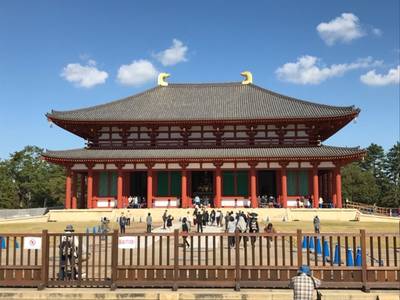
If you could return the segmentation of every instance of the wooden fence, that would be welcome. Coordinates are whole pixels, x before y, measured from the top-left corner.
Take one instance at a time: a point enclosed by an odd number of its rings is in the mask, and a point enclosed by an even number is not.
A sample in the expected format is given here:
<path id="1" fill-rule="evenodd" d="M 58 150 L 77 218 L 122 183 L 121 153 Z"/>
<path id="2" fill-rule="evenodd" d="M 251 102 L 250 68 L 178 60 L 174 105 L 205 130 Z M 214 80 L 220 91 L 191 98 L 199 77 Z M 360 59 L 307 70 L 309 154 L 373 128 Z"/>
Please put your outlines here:
<path id="1" fill-rule="evenodd" d="M 321 279 L 323 288 L 391 288 L 400 289 L 400 259 L 399 234 L 374 233 L 370 234 L 361 229 L 359 233 L 304 233 L 300 230 L 295 233 L 258 234 L 192 233 L 185 235 L 177 231 L 169 233 L 140 233 L 120 235 L 116 232 L 105 234 L 93 234 L 77 233 L 69 236 L 72 244 L 63 243 L 66 234 L 49 233 L 45 230 L 40 234 L 1 234 L 0 267 L 0 286 L 27 287 L 169 287 L 175 290 L 179 287 L 231 287 L 237 290 L 241 287 L 257 287 L 262 288 L 287 287 L 291 277 L 295 276 L 299 266 L 305 264 L 310 267 L 314 276 Z M 39 241 L 40 245 L 33 245 Z"/>
<path id="2" fill-rule="evenodd" d="M 345 208 L 347 208 L 356 209 L 365 214 L 383 215 L 386 216 L 400 217 L 400 208 L 395 208 L 381 207 L 358 202 L 348 201 L 349 202 L 345 203 Z"/>

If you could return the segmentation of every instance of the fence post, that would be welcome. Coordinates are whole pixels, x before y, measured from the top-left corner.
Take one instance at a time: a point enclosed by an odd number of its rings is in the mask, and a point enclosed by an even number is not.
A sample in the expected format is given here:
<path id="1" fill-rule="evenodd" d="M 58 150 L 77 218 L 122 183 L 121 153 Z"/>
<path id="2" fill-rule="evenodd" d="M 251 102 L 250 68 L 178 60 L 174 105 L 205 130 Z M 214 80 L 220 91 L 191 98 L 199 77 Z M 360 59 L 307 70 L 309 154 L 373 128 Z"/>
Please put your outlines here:
<path id="1" fill-rule="evenodd" d="M 173 277 L 174 281 L 172 289 L 173 291 L 177 291 L 178 287 L 178 282 L 177 284 L 178 279 L 179 263 L 179 257 L 178 259 L 179 251 L 179 229 L 175 229 L 174 232 L 174 270 Z"/>
<path id="2" fill-rule="evenodd" d="M 236 273 L 235 280 L 236 278 L 235 287 L 235 291 L 240 291 L 240 282 L 241 278 L 240 269 L 240 241 L 239 232 L 237 229 L 235 232 L 235 273 Z"/>
<path id="3" fill-rule="evenodd" d="M 118 234 L 118 230 L 114 230 L 112 234 L 111 257 L 111 282 L 110 289 L 112 290 L 116 290 L 117 286 L 116 282 L 117 280 L 117 276 L 118 256 L 118 240 L 119 236 Z"/>
<path id="4" fill-rule="evenodd" d="M 42 230 L 42 232 L 41 239 L 42 237 L 41 246 L 41 264 L 42 262 L 41 275 L 42 283 L 38 286 L 38 290 L 43 290 L 48 284 L 48 263 L 49 259 L 48 254 L 49 256 L 48 230 Z M 25 245 L 20 245 L 21 248 L 25 247 L 23 246 Z"/>
<path id="5" fill-rule="evenodd" d="M 363 285 L 362 290 L 365 292 L 369 292 L 370 290 L 368 286 L 367 279 L 367 268 L 366 243 L 366 233 L 364 229 L 361 229 L 360 232 L 361 251 L 362 265 L 362 283 Z"/>
<path id="6" fill-rule="evenodd" d="M 297 257 L 298 267 L 299 267 L 303 264 L 302 261 L 303 256 L 302 251 L 302 231 L 303 230 L 299 229 L 297 231 Z"/>

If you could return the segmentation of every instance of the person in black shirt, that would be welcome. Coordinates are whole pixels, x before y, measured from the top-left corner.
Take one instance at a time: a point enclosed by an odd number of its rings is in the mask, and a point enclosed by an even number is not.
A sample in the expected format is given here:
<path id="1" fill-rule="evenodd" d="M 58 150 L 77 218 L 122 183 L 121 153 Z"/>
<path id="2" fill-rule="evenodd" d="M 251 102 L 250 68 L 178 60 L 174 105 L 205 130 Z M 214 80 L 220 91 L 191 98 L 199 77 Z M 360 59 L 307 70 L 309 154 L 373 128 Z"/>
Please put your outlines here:
<path id="1" fill-rule="evenodd" d="M 182 231 L 183 235 L 181 236 L 183 236 L 184 246 L 187 246 L 188 249 L 190 246 L 190 245 L 187 240 L 187 236 L 189 232 L 189 227 L 187 223 L 187 219 L 185 216 L 182 220 Z"/>
<path id="2" fill-rule="evenodd" d="M 203 213 L 202 215 L 201 211 L 198 211 L 196 216 L 197 232 L 203 232 Z"/>
<path id="3" fill-rule="evenodd" d="M 256 215 L 253 214 L 249 222 L 249 232 L 252 233 L 258 233 L 259 231 L 259 226 Z M 256 241 L 256 237 L 252 235 L 251 240 L 252 245 L 254 245 Z"/>

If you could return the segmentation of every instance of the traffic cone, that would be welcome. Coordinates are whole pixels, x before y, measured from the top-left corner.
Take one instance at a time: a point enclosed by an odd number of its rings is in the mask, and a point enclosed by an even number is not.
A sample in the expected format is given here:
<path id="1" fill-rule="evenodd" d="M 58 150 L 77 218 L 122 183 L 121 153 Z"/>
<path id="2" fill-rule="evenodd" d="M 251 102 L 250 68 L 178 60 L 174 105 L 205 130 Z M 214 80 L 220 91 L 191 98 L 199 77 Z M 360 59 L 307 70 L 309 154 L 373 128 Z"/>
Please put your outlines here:
<path id="1" fill-rule="evenodd" d="M 325 240 L 323 246 L 324 251 L 323 252 L 324 255 L 323 260 L 326 261 L 327 261 L 327 258 L 330 257 L 330 253 L 328 241 Z"/>
<path id="2" fill-rule="evenodd" d="M 360 246 L 359 248 L 358 246 L 356 253 L 355 267 L 356 266 L 362 266 L 361 250 Z"/>
<path id="3" fill-rule="evenodd" d="M 335 248 L 334 259 L 333 264 L 339 264 L 340 258 L 340 249 L 338 244 L 336 244 Z"/>
<path id="4" fill-rule="evenodd" d="M 316 248 L 315 250 L 318 256 L 322 256 L 322 250 L 320 238 L 317 238 L 316 243 Z"/>
<path id="5" fill-rule="evenodd" d="M 302 249 L 305 250 L 307 249 L 308 245 L 308 237 L 306 236 L 303 237 L 302 245 Z"/>
<path id="6" fill-rule="evenodd" d="M 347 251 L 346 267 L 347 266 L 354 266 L 353 256 L 353 252 L 351 248 L 348 248 Z"/>
<path id="7" fill-rule="evenodd" d="M 314 244 L 314 237 L 310 237 L 309 246 L 310 252 L 313 252 L 315 247 Z"/>

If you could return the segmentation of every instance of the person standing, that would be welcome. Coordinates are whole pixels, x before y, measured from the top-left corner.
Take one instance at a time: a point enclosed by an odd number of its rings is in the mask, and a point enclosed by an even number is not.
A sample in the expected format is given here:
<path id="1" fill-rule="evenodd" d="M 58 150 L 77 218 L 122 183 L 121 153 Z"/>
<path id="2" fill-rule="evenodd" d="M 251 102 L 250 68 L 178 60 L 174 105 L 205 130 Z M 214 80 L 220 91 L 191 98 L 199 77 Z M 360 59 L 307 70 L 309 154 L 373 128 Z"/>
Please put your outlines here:
<path id="1" fill-rule="evenodd" d="M 168 216 L 167 215 L 167 210 L 165 210 L 163 215 L 162 217 L 163 225 L 163 229 L 166 229 L 166 224 Z"/>
<path id="2" fill-rule="evenodd" d="M 198 212 L 197 210 L 196 220 L 197 228 L 197 232 L 203 232 L 203 215 L 200 210 Z"/>
<path id="3" fill-rule="evenodd" d="M 318 216 L 319 215 L 316 215 L 313 220 L 314 229 L 315 233 L 319 234 L 320 232 L 320 220 Z"/>
<path id="4" fill-rule="evenodd" d="M 217 210 L 215 214 L 216 224 L 218 228 L 221 224 L 221 211 L 219 210 Z"/>
<path id="5" fill-rule="evenodd" d="M 125 229 L 127 221 L 125 215 L 124 217 L 124 213 L 121 213 L 121 215 L 119 219 L 120 232 L 121 234 L 125 234 Z"/>
<path id="6" fill-rule="evenodd" d="M 314 299 L 313 295 L 315 289 L 317 292 L 317 299 L 322 299 L 317 289 L 321 285 L 321 281 L 311 276 L 310 268 L 306 265 L 303 265 L 299 268 L 297 276 L 294 276 L 289 284 L 289 288 L 293 289 L 293 300 L 310 300 Z"/>
<path id="7" fill-rule="evenodd" d="M 253 213 L 251 220 L 250 218 L 249 227 L 249 232 L 252 233 L 258 233 L 259 231 L 259 225 L 257 220 L 257 216 L 254 214 Z M 256 237 L 254 236 L 252 236 L 251 239 L 251 243 L 254 247 L 254 245 L 256 241 Z"/>
<path id="8" fill-rule="evenodd" d="M 322 197 L 319 197 L 319 208 L 323 208 L 323 204 L 324 202 Z"/>
<path id="9" fill-rule="evenodd" d="M 146 220 L 147 229 L 147 233 L 151 233 L 152 229 L 152 218 L 151 213 L 148 213 Z"/>
<path id="10" fill-rule="evenodd" d="M 182 229 L 184 245 L 185 246 L 188 248 L 190 248 L 190 245 L 187 240 L 187 236 L 189 232 L 189 226 L 188 226 L 186 217 L 185 216 L 182 220 Z"/>
<path id="11" fill-rule="evenodd" d="M 236 222 L 234 217 L 230 215 L 229 220 L 227 223 L 227 233 L 232 234 L 234 234 L 236 230 Z M 228 244 L 231 248 L 235 246 L 235 236 L 228 236 Z"/>

